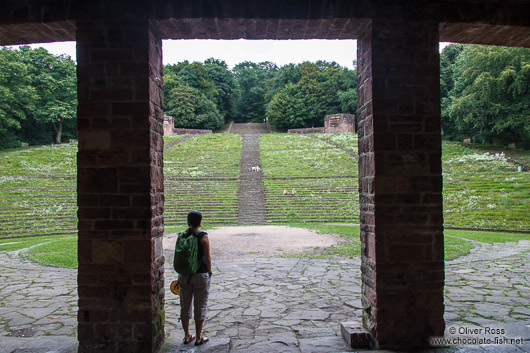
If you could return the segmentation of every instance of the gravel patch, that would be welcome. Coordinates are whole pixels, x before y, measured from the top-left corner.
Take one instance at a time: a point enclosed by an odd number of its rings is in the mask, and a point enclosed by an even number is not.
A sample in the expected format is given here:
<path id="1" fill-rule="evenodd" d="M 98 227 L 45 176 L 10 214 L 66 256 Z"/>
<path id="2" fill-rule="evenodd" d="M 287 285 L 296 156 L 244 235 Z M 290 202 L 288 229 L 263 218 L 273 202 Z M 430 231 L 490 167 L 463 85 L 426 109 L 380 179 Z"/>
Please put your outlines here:
<path id="1" fill-rule="evenodd" d="M 299 253 L 312 250 L 316 248 L 325 248 L 337 244 L 339 241 L 338 236 L 326 234 L 320 234 L 306 229 L 283 226 L 242 226 L 240 227 L 224 227 L 207 230 L 210 239 L 212 259 L 239 259 L 261 257 L 267 257 Z M 164 249 L 166 252 L 174 250 L 177 233 L 164 234 Z"/>

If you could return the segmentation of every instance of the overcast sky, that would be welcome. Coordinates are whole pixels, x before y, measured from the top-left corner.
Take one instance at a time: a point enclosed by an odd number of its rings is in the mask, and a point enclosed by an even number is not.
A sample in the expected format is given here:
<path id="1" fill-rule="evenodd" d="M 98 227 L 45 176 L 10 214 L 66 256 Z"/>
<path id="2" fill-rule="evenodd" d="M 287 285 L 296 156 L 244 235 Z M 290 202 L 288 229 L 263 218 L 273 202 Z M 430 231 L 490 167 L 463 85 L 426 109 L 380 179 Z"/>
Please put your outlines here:
<path id="1" fill-rule="evenodd" d="M 299 63 L 305 61 L 315 61 L 320 60 L 335 61 L 342 66 L 353 68 L 353 62 L 356 58 L 356 41 L 352 40 L 163 40 L 163 64 L 172 64 L 187 60 L 191 62 L 196 61 L 202 62 L 211 57 L 224 60 L 231 69 L 237 64 L 244 61 L 260 62 L 265 61 L 271 61 L 280 66 L 290 63 Z M 32 47 L 43 47 L 53 54 L 68 54 L 75 60 L 75 42 L 32 44 Z"/>
<path id="2" fill-rule="evenodd" d="M 254 62 L 271 61 L 280 66 L 290 63 L 300 63 L 306 61 L 314 62 L 318 60 L 335 61 L 342 66 L 352 69 L 354 60 L 356 60 L 356 40 L 351 40 L 163 40 L 163 64 L 172 64 L 187 60 L 191 62 L 196 61 L 202 62 L 211 57 L 224 60 L 230 68 L 243 61 L 250 61 Z M 56 43 L 33 44 L 32 47 L 44 46 L 51 54 L 69 54 L 75 61 L 75 42 L 60 42 Z M 449 43 L 440 43 L 441 49 Z"/>

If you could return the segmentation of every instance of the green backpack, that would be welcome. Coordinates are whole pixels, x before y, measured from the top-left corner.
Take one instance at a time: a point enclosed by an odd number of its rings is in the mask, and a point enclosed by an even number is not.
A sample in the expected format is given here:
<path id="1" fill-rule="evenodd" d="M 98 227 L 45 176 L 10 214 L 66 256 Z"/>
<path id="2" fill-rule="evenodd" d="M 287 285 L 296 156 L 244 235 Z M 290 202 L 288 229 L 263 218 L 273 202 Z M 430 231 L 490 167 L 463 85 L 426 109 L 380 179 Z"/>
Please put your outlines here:
<path id="1" fill-rule="evenodd" d="M 186 231 L 181 231 L 178 235 L 177 241 L 175 247 L 173 266 L 176 272 L 183 275 L 188 275 L 196 273 L 199 268 L 202 260 L 198 258 L 198 237 L 191 233 L 186 235 Z"/>

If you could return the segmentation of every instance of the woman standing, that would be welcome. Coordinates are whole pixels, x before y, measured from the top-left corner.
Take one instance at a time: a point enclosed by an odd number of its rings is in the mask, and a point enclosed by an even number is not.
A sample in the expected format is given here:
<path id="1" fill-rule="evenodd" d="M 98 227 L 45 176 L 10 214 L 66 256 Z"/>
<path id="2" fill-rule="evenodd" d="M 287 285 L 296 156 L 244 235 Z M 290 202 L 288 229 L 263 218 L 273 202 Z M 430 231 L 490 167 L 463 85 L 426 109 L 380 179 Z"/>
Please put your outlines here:
<path id="1" fill-rule="evenodd" d="M 198 258 L 200 261 L 200 266 L 196 273 L 189 275 L 178 275 L 180 290 L 181 320 L 185 334 L 184 343 L 187 344 L 195 339 L 195 345 L 200 345 L 209 341 L 208 337 L 202 334 L 204 322 L 206 318 L 211 274 L 212 276 L 212 268 L 210 252 L 210 245 L 207 233 L 198 229 L 201 227 L 202 217 L 201 211 L 189 211 L 187 218 L 188 228 L 186 232 L 198 238 Z M 196 336 L 191 335 L 189 329 L 189 323 L 192 316 L 192 300 L 196 332 Z"/>

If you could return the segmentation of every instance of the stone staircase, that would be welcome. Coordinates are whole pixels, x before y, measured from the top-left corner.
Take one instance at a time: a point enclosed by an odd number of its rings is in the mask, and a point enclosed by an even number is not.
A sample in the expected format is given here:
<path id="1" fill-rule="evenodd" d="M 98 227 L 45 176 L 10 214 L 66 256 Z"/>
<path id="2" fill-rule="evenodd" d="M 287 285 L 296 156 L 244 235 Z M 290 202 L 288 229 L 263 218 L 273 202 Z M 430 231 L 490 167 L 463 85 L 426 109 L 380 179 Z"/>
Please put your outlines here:
<path id="1" fill-rule="evenodd" d="M 236 134 L 241 134 L 242 138 L 241 163 L 240 162 L 241 170 L 238 199 L 239 203 L 238 212 L 238 223 L 242 225 L 257 224 L 266 224 L 265 194 L 261 170 L 257 171 L 252 169 L 259 166 L 261 169 L 260 162 L 259 135 L 262 133 L 269 133 L 270 130 L 267 124 L 253 123 L 246 123 L 244 124 L 233 124 L 229 132 Z"/>

